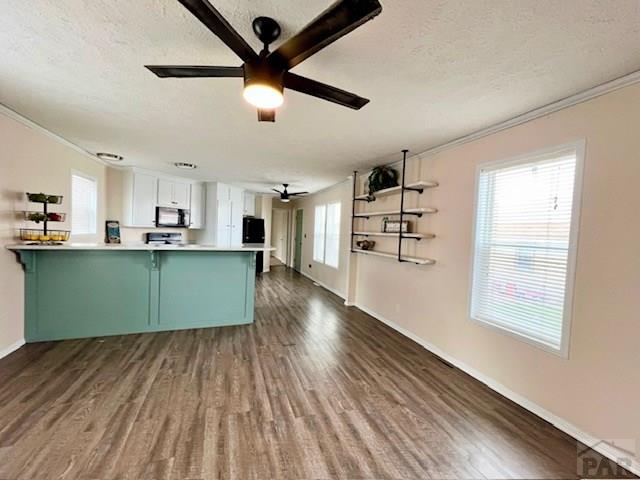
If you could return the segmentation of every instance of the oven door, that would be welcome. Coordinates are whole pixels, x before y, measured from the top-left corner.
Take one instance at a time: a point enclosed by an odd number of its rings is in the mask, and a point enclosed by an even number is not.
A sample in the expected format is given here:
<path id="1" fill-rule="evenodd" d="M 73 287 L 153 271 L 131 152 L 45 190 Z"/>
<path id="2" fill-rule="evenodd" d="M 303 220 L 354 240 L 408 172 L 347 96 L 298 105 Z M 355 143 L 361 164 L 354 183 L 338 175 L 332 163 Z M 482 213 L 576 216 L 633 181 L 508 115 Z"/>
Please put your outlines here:
<path id="1" fill-rule="evenodd" d="M 165 227 L 176 227 L 180 225 L 180 213 L 178 209 L 174 208 L 160 207 L 156 207 L 156 226 Z"/>

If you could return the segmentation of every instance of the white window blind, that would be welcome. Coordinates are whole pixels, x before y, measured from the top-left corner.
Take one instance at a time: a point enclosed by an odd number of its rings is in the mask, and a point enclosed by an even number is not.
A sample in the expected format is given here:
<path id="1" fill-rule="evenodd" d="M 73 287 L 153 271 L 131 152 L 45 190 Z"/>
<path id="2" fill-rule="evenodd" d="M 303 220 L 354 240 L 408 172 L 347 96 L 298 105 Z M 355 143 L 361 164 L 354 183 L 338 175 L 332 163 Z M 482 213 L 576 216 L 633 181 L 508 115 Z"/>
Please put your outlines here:
<path id="1" fill-rule="evenodd" d="M 97 213 L 97 185 L 95 180 L 78 174 L 72 174 L 71 205 L 71 226 L 72 234 L 76 235 L 93 234 L 97 233 L 96 221 Z"/>
<path id="2" fill-rule="evenodd" d="M 571 280 L 569 273 L 573 271 L 575 240 L 574 203 L 574 191 L 577 163 L 577 150 L 573 148 L 552 154 L 482 168 L 479 173 L 475 236 L 475 246 L 471 300 L 471 318 L 507 331 L 553 351 L 565 351 L 568 332 L 566 327 L 571 311 Z"/>
<path id="3" fill-rule="evenodd" d="M 340 229 L 341 205 L 340 203 L 332 203 L 327 205 L 326 233 L 325 256 L 325 263 L 330 266 L 337 268 L 339 264 L 339 251 Z"/>
<path id="4" fill-rule="evenodd" d="M 324 263 L 325 249 L 325 234 L 326 212 L 326 205 L 320 205 L 315 207 L 314 232 L 313 259 L 317 262 Z"/>

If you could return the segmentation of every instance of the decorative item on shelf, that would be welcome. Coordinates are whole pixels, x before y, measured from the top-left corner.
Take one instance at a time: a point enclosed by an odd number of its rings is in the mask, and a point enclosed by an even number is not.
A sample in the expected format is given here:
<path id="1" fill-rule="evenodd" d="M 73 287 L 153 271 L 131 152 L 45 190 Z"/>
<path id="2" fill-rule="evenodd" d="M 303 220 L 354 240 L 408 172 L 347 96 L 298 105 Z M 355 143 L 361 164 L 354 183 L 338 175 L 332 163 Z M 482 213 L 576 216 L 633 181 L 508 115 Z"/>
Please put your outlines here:
<path id="1" fill-rule="evenodd" d="M 59 212 L 48 212 L 48 204 L 61 204 L 63 199 L 62 195 L 50 195 L 42 193 L 26 193 L 29 202 L 43 204 L 43 212 L 29 211 L 23 212 L 25 220 L 35 222 L 36 224 L 43 223 L 43 230 L 25 228 L 20 230 L 20 240 L 25 241 L 52 244 L 57 244 L 69 240 L 70 232 L 67 230 L 52 230 L 48 228 L 48 222 L 64 222 L 67 214 Z"/>
<path id="2" fill-rule="evenodd" d="M 411 228 L 410 221 L 405 221 L 399 222 L 401 221 L 392 220 L 394 221 L 387 221 L 385 225 L 385 230 L 382 232 L 389 233 L 411 233 Z"/>
<path id="3" fill-rule="evenodd" d="M 368 184 L 369 194 L 372 195 L 377 191 L 398 186 L 398 172 L 389 166 L 380 166 L 373 168 L 368 178 Z"/>
<path id="4" fill-rule="evenodd" d="M 360 249 L 365 250 L 372 250 L 375 245 L 375 241 L 364 239 L 366 240 L 362 240 L 356 241 L 356 244 Z"/>
<path id="5" fill-rule="evenodd" d="M 385 216 L 386 217 L 383 217 L 381 224 L 381 232 L 387 232 L 387 224 L 389 220 L 389 217 Z"/>
<path id="6" fill-rule="evenodd" d="M 105 243 L 110 244 L 121 244 L 120 226 L 118 221 L 112 220 L 107 220 L 105 223 Z"/>

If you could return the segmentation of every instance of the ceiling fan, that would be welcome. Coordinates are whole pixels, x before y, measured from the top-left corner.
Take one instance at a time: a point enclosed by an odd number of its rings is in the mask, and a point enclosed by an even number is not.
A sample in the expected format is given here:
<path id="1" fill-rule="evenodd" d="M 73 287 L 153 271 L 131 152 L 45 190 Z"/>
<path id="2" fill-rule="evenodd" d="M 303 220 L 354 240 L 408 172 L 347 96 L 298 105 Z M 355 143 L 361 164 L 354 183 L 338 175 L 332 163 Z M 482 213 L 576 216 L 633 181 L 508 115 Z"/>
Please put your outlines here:
<path id="1" fill-rule="evenodd" d="M 289 184 L 283 184 L 284 190 L 280 191 L 274 188 L 273 191 L 277 192 L 280 196 L 280 200 L 283 202 L 288 202 L 290 201 L 290 197 L 295 196 L 307 194 L 309 193 L 307 191 L 290 193 L 287 190 L 287 186 L 288 188 Z"/>
<path id="2" fill-rule="evenodd" d="M 330 44 L 381 13 L 382 8 L 378 0 L 338 0 L 299 32 L 270 53 L 268 46 L 280 36 L 281 28 L 273 18 L 261 16 L 254 19 L 252 24 L 253 30 L 264 46 L 258 55 L 251 47 L 207 0 L 177 0 L 185 7 L 213 33 L 238 55 L 244 63 L 240 66 L 172 66 L 148 65 L 144 66 L 160 77 L 194 78 L 213 77 L 235 77 L 244 79 L 243 98 L 258 108 L 258 121 L 275 121 L 275 109 L 283 104 L 283 88 L 287 88 L 357 110 L 370 101 L 355 94 L 289 72 L 292 68 Z"/>

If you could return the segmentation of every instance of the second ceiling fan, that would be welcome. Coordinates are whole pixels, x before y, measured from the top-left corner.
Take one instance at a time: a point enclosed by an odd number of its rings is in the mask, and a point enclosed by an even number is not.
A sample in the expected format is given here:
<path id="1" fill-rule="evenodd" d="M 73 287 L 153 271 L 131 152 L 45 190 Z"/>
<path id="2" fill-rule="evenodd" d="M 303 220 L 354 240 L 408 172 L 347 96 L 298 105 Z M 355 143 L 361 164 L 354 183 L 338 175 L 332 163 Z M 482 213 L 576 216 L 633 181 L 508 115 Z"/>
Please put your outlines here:
<path id="1" fill-rule="evenodd" d="M 294 196 L 305 195 L 309 193 L 310 192 L 305 191 L 299 192 L 295 192 L 289 193 L 287 189 L 288 189 L 289 184 L 283 183 L 284 190 L 280 191 L 274 188 L 272 190 L 276 192 L 280 195 L 280 200 L 283 202 L 288 202 L 290 201 L 290 197 Z"/>
<path id="2" fill-rule="evenodd" d="M 145 65 L 159 77 L 197 78 L 236 77 L 244 79 L 244 99 L 258 108 L 258 120 L 275 122 L 275 109 L 283 103 L 283 89 L 287 88 L 357 110 L 369 103 L 368 99 L 323 83 L 291 73 L 291 69 L 309 57 L 379 14 L 382 8 L 378 0 L 339 0 L 329 7 L 304 28 L 273 51 L 269 52 L 269 45 L 279 37 L 281 30 L 279 25 L 273 18 L 259 17 L 253 20 L 252 29 L 264 46 L 258 55 L 216 9 L 206 0 L 177 0 L 185 7 L 213 33 L 238 55 L 244 63 L 240 66 L 197 66 Z"/>

